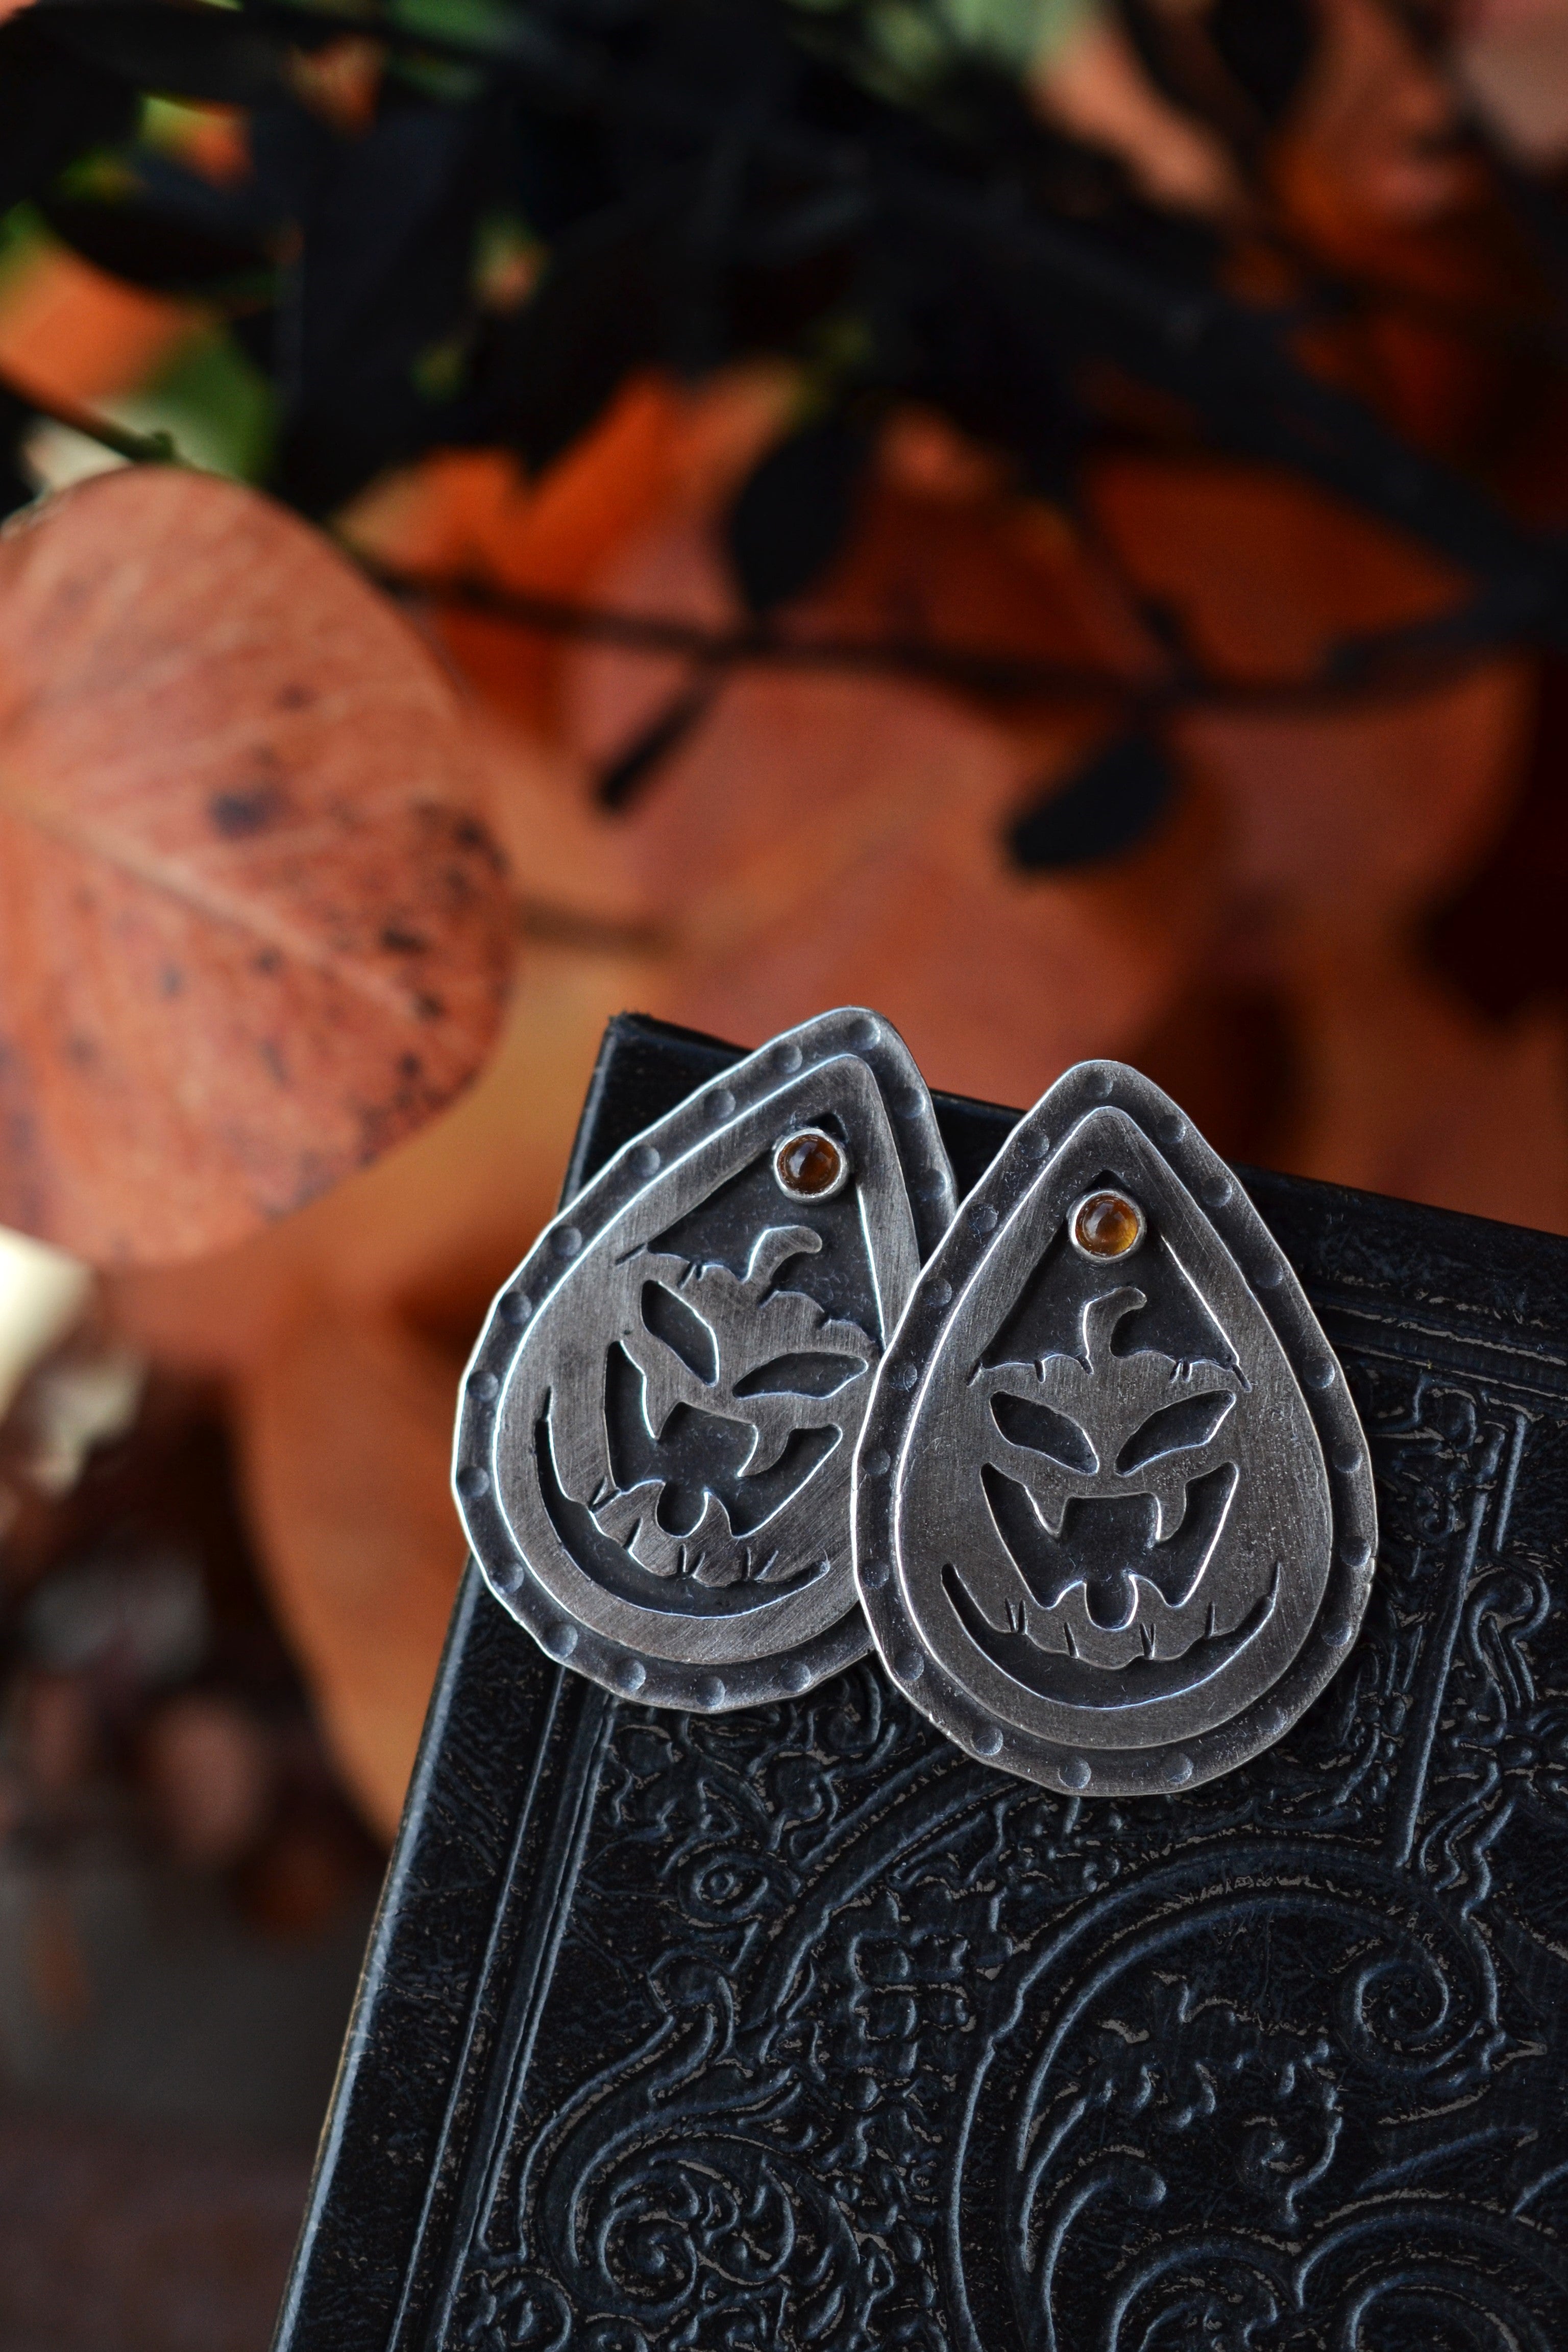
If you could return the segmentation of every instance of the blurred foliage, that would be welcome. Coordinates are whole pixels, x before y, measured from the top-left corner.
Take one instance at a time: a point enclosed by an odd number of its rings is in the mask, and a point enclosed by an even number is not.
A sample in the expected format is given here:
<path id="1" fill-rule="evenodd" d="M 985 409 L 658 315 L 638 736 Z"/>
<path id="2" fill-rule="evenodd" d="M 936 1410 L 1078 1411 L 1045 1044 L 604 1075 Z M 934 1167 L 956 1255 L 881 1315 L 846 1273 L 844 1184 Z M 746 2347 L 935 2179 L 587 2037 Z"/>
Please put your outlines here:
<path id="1" fill-rule="evenodd" d="M 256 477 L 310 516 L 327 518 L 377 477 L 435 448 L 502 447 L 542 468 L 592 426 L 630 376 L 651 368 L 692 377 L 747 356 L 784 357 L 801 371 L 803 433 L 741 497 L 729 537 L 745 601 L 758 614 L 810 585 L 844 545 L 879 420 L 913 401 L 1005 452 L 1022 488 L 1069 500 L 1087 442 L 1127 428 L 1126 379 L 1164 404 L 1163 430 L 1296 467 L 1482 575 L 1481 594 L 1420 645 L 1345 648 L 1331 677 L 1507 635 L 1561 635 L 1565 604 L 1562 558 L 1299 361 L 1300 332 L 1340 299 L 1309 269 L 1270 307 L 1235 296 L 1236 238 L 1220 224 L 1151 205 L 1116 159 L 1051 129 L 1027 100 L 1019 73 L 1084 22 L 1082 0 L 37 0 L 0 30 L 0 199 L 14 241 L 45 233 L 129 288 L 200 306 L 213 331 L 156 396 L 157 417 L 182 425 L 193 457 Z M 1290 102 L 1312 56 L 1311 17 L 1299 0 L 1224 0 L 1205 18 L 1203 79 L 1214 127 L 1245 162 Z M 1190 100 L 1164 12 L 1128 0 L 1122 17 L 1151 81 Z M 5 498 L 19 497 L 21 410 L 0 416 Z M 231 420 L 218 444 L 198 425 L 218 404 Z"/>
<path id="2" fill-rule="evenodd" d="M 1085 346 L 1166 334 L 1173 295 L 1152 299 L 1138 273 L 1152 262 L 1163 286 L 1212 289 L 1217 241 L 1136 204 L 1114 166 L 1047 131 L 1022 102 L 1016 68 L 1079 13 L 1067 0 L 384 0 L 338 8 L 262 0 L 229 6 L 40 0 L 0 31 L 0 210 L 27 202 L 32 221 L 126 284 L 204 303 L 273 383 L 278 420 L 271 487 L 309 512 L 327 513 L 384 468 L 434 446 L 504 446 L 542 465 L 589 425 L 630 372 L 653 362 L 690 373 L 755 351 L 788 353 L 815 374 L 821 399 L 864 412 L 898 396 L 924 398 L 1013 450 L 1031 480 L 1060 482 L 1080 426 L 1069 376 Z M 1065 254 L 1017 244 L 1019 225 L 1042 216 L 1073 223 Z M 210 109 L 245 108 L 225 154 Z"/>
<path id="3" fill-rule="evenodd" d="M 123 404 L 125 422 L 145 430 L 168 429 L 182 453 L 195 465 L 247 480 L 260 480 L 270 467 L 275 436 L 275 406 L 270 382 L 231 331 L 219 328 L 195 338 L 176 353 L 168 368 L 147 386 L 144 399 Z"/>

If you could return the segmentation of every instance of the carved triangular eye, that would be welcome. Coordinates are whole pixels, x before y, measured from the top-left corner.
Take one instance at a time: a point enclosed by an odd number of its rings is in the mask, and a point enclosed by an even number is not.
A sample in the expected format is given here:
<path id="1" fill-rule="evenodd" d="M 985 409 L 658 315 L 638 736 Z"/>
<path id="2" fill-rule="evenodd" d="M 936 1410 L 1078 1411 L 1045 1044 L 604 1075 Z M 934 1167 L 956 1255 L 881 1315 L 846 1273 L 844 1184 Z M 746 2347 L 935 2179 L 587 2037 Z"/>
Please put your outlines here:
<path id="1" fill-rule="evenodd" d="M 546 1231 L 494 1306 L 468 1370 L 458 1429 L 455 1486 L 474 1551 L 493 1590 L 551 1654 L 619 1691 L 670 1706 L 716 1710 L 803 1692 L 869 1646 L 853 1581 L 849 1534 L 850 1464 L 878 1363 L 928 1252 L 952 1218 L 953 1184 L 929 1096 L 906 1047 L 879 1016 L 850 1009 L 820 1016 L 741 1062 L 626 1146 Z"/>
<path id="2" fill-rule="evenodd" d="M 1186 1786 L 1226 1771 L 1273 1741 L 1315 1696 L 1346 1653 L 1365 1607 L 1376 1541 L 1369 1454 L 1342 1371 L 1284 1256 L 1237 1182 L 1166 1096 L 1133 1070 L 1090 1063 L 1068 1073 L 1016 1129 L 927 1265 L 878 1375 L 856 1465 L 856 1572 L 879 1651 L 914 1704 L 970 1752 L 1074 1793 L 1134 1794 Z"/>
<path id="3" fill-rule="evenodd" d="M 1221 1391 L 1161 1406 L 1147 1418 L 1117 1454 L 1113 1468 L 1123 1476 L 1152 1464 L 1163 1454 L 1208 1446 L 1235 1405 L 1235 1391 Z"/>

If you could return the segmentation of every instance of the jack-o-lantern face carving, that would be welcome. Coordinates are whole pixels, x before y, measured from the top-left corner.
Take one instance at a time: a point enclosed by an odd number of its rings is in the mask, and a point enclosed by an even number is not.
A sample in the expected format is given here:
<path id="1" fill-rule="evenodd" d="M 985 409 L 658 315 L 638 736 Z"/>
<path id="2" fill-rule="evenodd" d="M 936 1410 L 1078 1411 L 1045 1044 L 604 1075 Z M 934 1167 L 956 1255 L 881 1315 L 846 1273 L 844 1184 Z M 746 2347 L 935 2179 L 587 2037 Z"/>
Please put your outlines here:
<path id="1" fill-rule="evenodd" d="M 1365 1444 L 1337 1364 L 1282 1255 L 1237 1185 L 1164 1096 L 1135 1073 L 1101 1063 L 1070 1072 L 1017 1129 L 927 1269 L 878 1377 L 857 1467 L 857 1568 L 867 1612 L 887 1664 L 918 1706 L 973 1752 L 1068 1790 L 1126 1794 L 1184 1785 L 1230 1769 L 1276 1738 L 1326 1682 L 1360 1623 L 1373 1564 L 1374 1521 Z"/>
<path id="2" fill-rule="evenodd" d="M 629 1143 L 543 1234 L 493 1307 L 466 1381 L 457 1440 L 456 1488 L 475 1552 L 496 1594 L 551 1654 L 617 1690 L 657 1703 L 711 1711 L 797 1694 L 863 1654 L 868 1643 L 853 1581 L 849 1537 L 851 1459 L 879 1359 L 928 1252 L 952 1217 L 952 1181 L 927 1090 L 900 1040 L 877 1016 L 847 1008 L 803 1025 L 738 1064 Z"/>

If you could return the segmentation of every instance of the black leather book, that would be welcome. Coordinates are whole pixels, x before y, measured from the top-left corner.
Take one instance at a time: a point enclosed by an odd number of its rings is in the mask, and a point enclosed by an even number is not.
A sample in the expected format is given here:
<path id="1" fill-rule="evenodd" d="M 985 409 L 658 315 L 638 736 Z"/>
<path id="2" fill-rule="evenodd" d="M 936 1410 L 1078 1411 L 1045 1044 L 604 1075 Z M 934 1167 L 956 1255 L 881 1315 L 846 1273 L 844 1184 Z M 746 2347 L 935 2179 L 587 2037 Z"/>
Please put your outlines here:
<path id="1" fill-rule="evenodd" d="M 1277 1748 L 1197 1790 L 1122 1802 L 1058 1795 L 970 1759 L 912 1712 L 872 1659 L 791 1703 L 723 1717 L 681 1717 L 616 1698 L 543 1656 L 469 1570 L 461 1592 L 354 2017 L 278 2343 L 288 2352 L 1565 2352 L 1568 2328 L 1568 1242 L 1278 1175 L 1240 1171 L 1339 1350 L 1373 1451 L 1382 1534 L 1373 1602 L 1343 1669 Z M 610 1029 L 584 1116 L 569 1192 L 637 1129 L 737 1057 L 730 1047 L 628 1017 Z M 1016 1114 L 941 1096 L 936 1105 L 962 1192 L 980 1175 Z"/>

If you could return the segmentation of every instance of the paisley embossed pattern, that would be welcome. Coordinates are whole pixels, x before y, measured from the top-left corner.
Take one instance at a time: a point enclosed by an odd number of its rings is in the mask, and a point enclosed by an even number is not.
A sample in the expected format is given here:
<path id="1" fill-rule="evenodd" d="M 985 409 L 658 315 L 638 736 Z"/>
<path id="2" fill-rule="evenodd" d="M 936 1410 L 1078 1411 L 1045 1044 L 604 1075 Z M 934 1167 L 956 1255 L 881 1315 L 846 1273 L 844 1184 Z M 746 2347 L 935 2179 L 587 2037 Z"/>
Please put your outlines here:
<path id="1" fill-rule="evenodd" d="M 471 1578 L 464 1595 L 280 2337 L 281 2352 L 1558 2352 L 1568 2340 L 1568 1587 L 1559 1553 L 1568 1486 L 1568 1245 L 1375 1199 L 1265 1177 L 1248 1188 L 1299 1270 L 1344 1369 L 1373 1445 L 1383 1540 L 1369 1612 L 1344 1668 L 1278 1747 L 1217 1782 L 1155 1798 L 1094 1801 L 1030 1785 L 962 1755 L 865 1663 L 798 1699 L 721 1718 L 655 1713 L 552 1668 Z M 712 1068 L 718 1049 L 628 1023 L 599 1090 L 584 1166 Z M 1003 1115 L 938 1100 L 961 1186 L 995 1148 Z"/>

